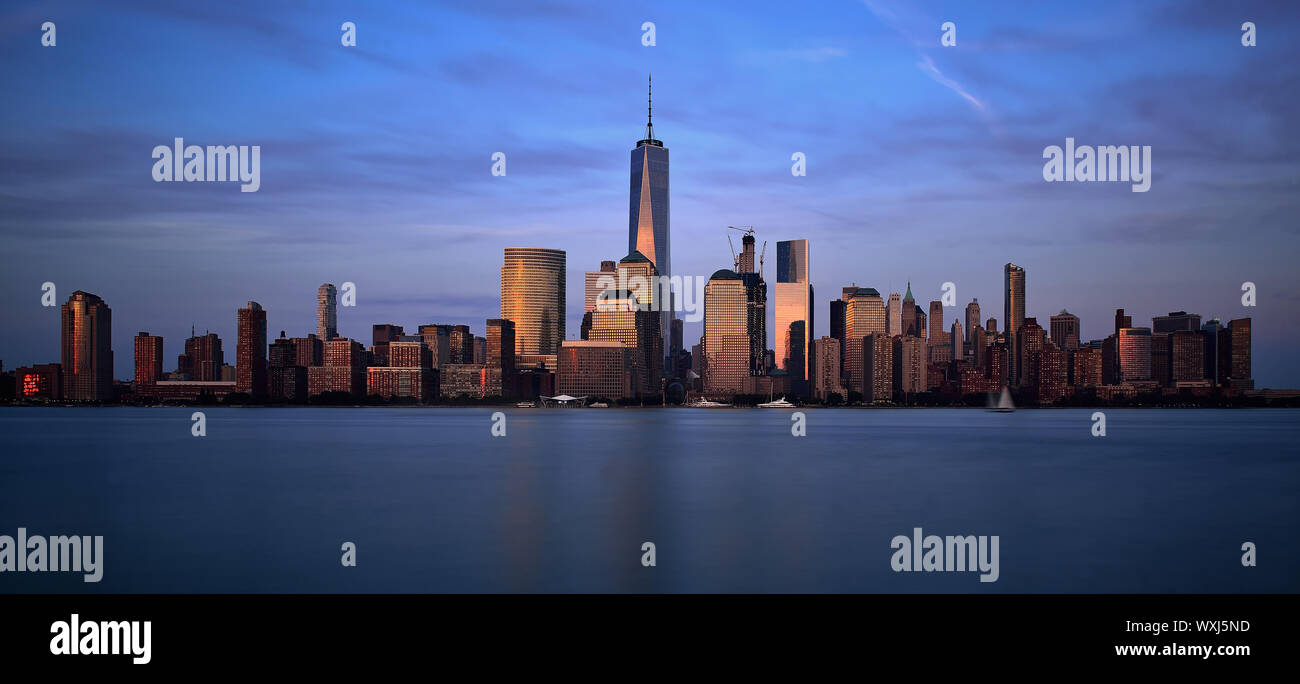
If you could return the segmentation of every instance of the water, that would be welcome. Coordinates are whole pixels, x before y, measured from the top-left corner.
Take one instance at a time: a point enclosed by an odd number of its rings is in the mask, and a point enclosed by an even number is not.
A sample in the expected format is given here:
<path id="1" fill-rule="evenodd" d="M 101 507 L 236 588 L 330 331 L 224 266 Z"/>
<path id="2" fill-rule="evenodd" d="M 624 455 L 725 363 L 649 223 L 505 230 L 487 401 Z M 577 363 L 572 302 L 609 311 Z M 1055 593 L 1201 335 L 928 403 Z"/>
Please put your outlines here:
<path id="1" fill-rule="evenodd" d="M 190 408 L 0 408 L 0 533 L 104 535 L 104 580 L 88 585 L 76 573 L 0 573 L 0 592 L 1289 592 L 1300 591 L 1300 413 L 1283 410 L 1107 410 L 1108 437 L 1091 437 L 1091 410 L 1025 410 L 1005 415 L 976 410 L 808 410 L 806 438 L 791 437 L 791 410 L 506 409 L 508 436 L 491 438 L 491 409 L 207 408 L 207 437 L 191 437 Z M 981 584 L 975 573 L 894 573 L 889 540 L 916 527 L 937 535 L 999 535 L 1000 579 Z M 340 565 L 344 541 L 357 544 L 357 567 Z M 1244 541 L 1257 544 L 1257 567 L 1240 565 Z M 641 567 L 643 541 L 656 543 L 657 566 Z"/>

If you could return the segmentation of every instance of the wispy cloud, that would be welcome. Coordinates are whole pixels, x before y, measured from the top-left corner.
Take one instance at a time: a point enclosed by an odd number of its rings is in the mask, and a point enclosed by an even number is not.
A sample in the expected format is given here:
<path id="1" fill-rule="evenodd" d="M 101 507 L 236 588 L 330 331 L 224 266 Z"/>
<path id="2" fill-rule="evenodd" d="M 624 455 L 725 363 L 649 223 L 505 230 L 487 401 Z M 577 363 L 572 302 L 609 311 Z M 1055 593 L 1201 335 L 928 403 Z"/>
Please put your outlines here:
<path id="1" fill-rule="evenodd" d="M 922 54 L 921 61 L 917 63 L 918 68 L 933 79 L 956 93 L 969 102 L 980 112 L 985 112 L 986 108 L 984 103 L 964 89 L 959 83 L 943 74 L 935 65 L 932 59 L 928 55 Z"/>
<path id="2" fill-rule="evenodd" d="M 937 34 L 927 43 L 921 38 L 922 32 L 915 30 L 915 26 L 932 25 L 937 29 L 939 22 L 919 15 L 901 16 L 899 12 L 877 0 L 863 0 L 866 7 L 877 19 L 914 46 L 920 59 L 917 63 L 917 67 L 930 78 L 951 90 L 966 100 L 982 114 L 989 114 L 988 109 L 983 101 L 973 95 L 957 81 L 945 75 L 935 64 L 932 58 L 919 46 L 937 41 Z"/>

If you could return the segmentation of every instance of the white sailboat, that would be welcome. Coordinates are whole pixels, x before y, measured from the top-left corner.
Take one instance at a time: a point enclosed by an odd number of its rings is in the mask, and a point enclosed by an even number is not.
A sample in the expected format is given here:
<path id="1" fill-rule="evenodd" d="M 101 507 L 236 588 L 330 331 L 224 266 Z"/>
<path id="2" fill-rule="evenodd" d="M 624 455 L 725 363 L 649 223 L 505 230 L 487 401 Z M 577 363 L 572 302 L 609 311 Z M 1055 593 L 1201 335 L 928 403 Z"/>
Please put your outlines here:
<path id="1" fill-rule="evenodd" d="M 1013 412 L 1015 408 L 1008 388 L 1004 386 L 999 400 L 996 405 L 992 403 L 992 398 L 991 394 L 988 408 L 990 411 L 1001 412 Z"/>

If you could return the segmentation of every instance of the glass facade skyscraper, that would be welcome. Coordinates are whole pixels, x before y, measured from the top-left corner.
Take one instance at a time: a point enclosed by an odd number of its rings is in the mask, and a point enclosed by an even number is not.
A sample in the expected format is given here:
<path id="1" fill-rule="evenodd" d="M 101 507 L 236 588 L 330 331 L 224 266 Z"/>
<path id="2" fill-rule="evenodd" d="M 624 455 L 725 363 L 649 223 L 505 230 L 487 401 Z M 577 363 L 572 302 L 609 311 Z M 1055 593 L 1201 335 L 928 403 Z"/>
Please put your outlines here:
<path id="1" fill-rule="evenodd" d="M 565 338 L 566 284 L 566 252 L 562 250 L 539 248 L 515 247 L 504 249 L 504 264 L 501 270 L 501 318 L 513 321 L 515 326 L 515 356 L 527 354 L 553 355 L 557 353 L 560 344 Z"/>
<path id="2" fill-rule="evenodd" d="M 630 156 L 629 231 L 628 253 L 639 252 L 651 261 L 659 276 L 671 276 L 669 185 L 669 151 L 654 135 L 649 98 L 648 97 L 647 122 L 644 138 L 638 141 Z M 672 302 L 667 302 L 661 313 L 660 331 L 666 348 L 670 343 L 668 336 L 673 316 Z"/>
<path id="3" fill-rule="evenodd" d="M 809 380 L 814 377 L 812 348 L 814 324 L 813 291 L 810 279 L 809 246 L 807 239 L 777 241 L 777 274 L 775 288 L 775 313 L 774 350 L 777 364 L 796 380 Z M 798 343 L 800 349 L 790 349 L 787 345 L 788 340 L 791 345 Z M 794 326 L 798 322 L 802 322 L 803 326 Z"/>
<path id="4" fill-rule="evenodd" d="M 101 298 L 96 295 L 77 290 L 62 307 L 61 353 L 62 393 L 64 398 L 79 401 L 106 401 L 112 398 L 113 370 L 113 353 L 111 347 L 111 310 Z"/>

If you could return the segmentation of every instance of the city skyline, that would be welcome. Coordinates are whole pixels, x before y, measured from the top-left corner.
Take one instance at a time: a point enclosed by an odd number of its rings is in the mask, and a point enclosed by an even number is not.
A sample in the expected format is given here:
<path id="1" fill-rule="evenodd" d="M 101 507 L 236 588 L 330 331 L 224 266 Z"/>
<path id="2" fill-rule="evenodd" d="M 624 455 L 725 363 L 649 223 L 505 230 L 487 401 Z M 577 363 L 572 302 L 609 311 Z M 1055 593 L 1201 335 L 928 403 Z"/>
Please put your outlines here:
<path id="1" fill-rule="evenodd" d="M 4 41 L 11 90 L 42 95 L 12 98 L 3 114 L 8 164 L 0 224 L 18 256 L 0 276 L 0 356 L 7 368 L 50 362 L 57 309 L 38 306 L 43 282 L 56 283 L 60 303 L 77 288 L 116 302 L 114 378 L 131 378 L 130 338 L 144 329 L 177 343 L 190 325 L 219 333 L 233 358 L 235 331 L 228 310 L 253 299 L 270 311 L 270 330 L 310 331 L 317 321 L 302 296 L 323 283 L 357 283 L 357 308 L 339 307 L 339 335 L 364 340 L 373 321 L 480 321 L 497 316 L 499 249 L 510 244 L 565 250 L 568 299 L 576 301 L 585 271 L 619 257 L 627 147 L 640 128 L 645 73 L 656 74 L 656 134 L 674 147 L 674 273 L 704 277 L 727 264 L 724 225 L 755 224 L 760 241 L 808 239 L 816 253 L 811 286 L 828 293 L 851 281 L 891 294 L 910 282 L 919 304 L 939 298 L 942 282 L 956 282 L 958 310 L 973 297 L 994 304 L 1002 282 L 992 266 L 1011 261 L 1034 273 L 1025 314 L 1044 322 L 1062 308 L 1078 315 L 1084 340 L 1107 335 L 1111 310 L 1122 307 L 1141 322 L 1180 309 L 1223 319 L 1253 317 L 1256 386 L 1300 386 L 1290 342 L 1300 331 L 1293 262 L 1299 238 L 1288 222 L 1297 202 L 1286 181 L 1296 173 L 1292 139 L 1279 133 L 1298 110 L 1295 93 L 1275 86 L 1295 46 L 1268 39 L 1246 51 L 1229 35 L 1238 23 L 1231 8 L 990 8 L 974 18 L 955 8 L 927 12 L 880 3 L 831 8 L 815 20 L 774 3 L 739 21 L 752 30 L 745 42 L 715 45 L 709 9 L 672 4 L 654 11 L 663 43 L 648 49 L 635 40 L 644 9 L 587 7 L 576 14 L 598 33 L 572 44 L 552 16 L 567 6 L 532 9 L 523 25 L 501 29 L 515 41 L 495 62 L 478 46 L 490 8 L 412 8 L 406 25 L 344 8 L 361 26 L 358 60 L 327 40 L 306 41 L 292 8 L 274 8 L 254 27 L 237 9 L 218 10 L 221 29 L 199 25 L 167 6 L 145 3 L 125 18 L 86 8 L 99 30 L 43 53 L 37 41 Z M 178 135 L 199 143 L 263 144 L 266 167 L 260 192 L 245 194 L 207 185 L 149 183 L 147 150 Z M 1148 194 L 1108 185 L 1042 184 L 1040 150 L 1071 135 L 1090 142 L 1144 143 L 1155 148 L 1155 180 Z M 67 59 L 96 62 L 124 77 L 149 72 L 154 93 L 87 71 L 57 89 L 39 85 Z M 273 69 L 245 86 L 207 90 L 182 75 L 233 59 L 212 83 Z M 1122 113 L 1103 126 L 1066 106 L 1080 98 L 1101 98 Z M 1274 34 L 1297 28 L 1295 8 L 1265 7 L 1252 10 Z M 937 48 L 938 17 L 949 12 L 962 23 L 961 43 L 950 52 Z M 86 92 L 103 94 L 103 112 L 93 127 L 70 115 Z M 421 52 L 411 47 L 418 26 L 454 29 Z M 1082 83 L 1061 77 L 1085 54 L 1097 67 Z M 156 72 L 155 48 L 181 55 L 175 71 Z M 696 73 L 700 54 L 711 54 L 724 84 Z M 509 158 L 508 176 L 490 176 L 490 154 L 501 149 Z M 1257 283 L 1259 307 L 1240 306 L 1240 285 Z M 566 306 L 566 339 L 576 339 L 582 312 Z M 808 176 L 789 175 L 793 152 L 807 153 Z M 338 86 L 339 71 L 367 86 L 366 97 Z M 1028 51 L 1043 57 L 1035 67 L 1002 65 Z M 829 322 L 817 315 L 810 341 L 827 335 Z M 1070 40 L 1055 40 L 1051 25 L 1070 25 Z M 699 338 L 700 324 L 686 324 L 686 348 Z M 246 93 L 233 104 L 213 97 L 230 90 Z M 265 32 L 296 40 L 266 45 Z M 545 54 L 549 71 L 526 66 Z"/>
<path id="2" fill-rule="evenodd" d="M 1065 310 L 1051 317 L 1048 329 L 1031 316 L 999 334 L 994 317 L 972 327 L 963 347 L 961 318 L 954 317 L 950 332 L 927 340 L 926 327 L 917 317 L 905 317 L 906 327 L 888 333 L 887 311 L 878 290 L 854 285 L 842 288 L 842 299 L 827 302 L 833 319 L 838 305 L 844 306 L 839 339 L 813 340 L 813 348 L 835 340 L 836 360 L 813 356 L 805 363 L 842 366 L 841 393 L 866 383 L 868 404 L 936 389 L 946 394 L 994 393 L 1007 385 L 1047 403 L 1074 395 L 1065 388 L 1095 387 L 1107 399 L 1160 388 L 1207 392 L 1221 384 L 1228 393 L 1269 388 L 1256 385 L 1252 368 L 1252 318 L 1225 321 L 1180 310 L 1153 318 L 1151 326 L 1136 325 L 1122 307 L 1115 310 L 1111 336 L 1083 341 L 1078 336 L 1079 318 Z M 562 251 L 537 248 L 505 248 L 502 275 L 502 310 L 511 292 L 523 292 L 515 305 L 524 329 L 535 331 L 505 351 L 502 342 L 515 340 L 515 320 L 486 319 L 485 337 L 474 336 L 468 324 L 419 324 L 419 335 L 404 335 L 402 324 L 372 323 L 373 347 L 349 338 L 285 337 L 268 346 L 267 312 L 254 300 L 237 310 L 237 352 L 234 366 L 221 366 L 222 341 L 216 333 L 192 331 L 176 364 L 179 380 L 163 368 L 164 338 L 141 330 L 133 339 L 133 390 L 149 397 L 155 384 L 180 392 L 214 381 L 258 401 L 268 398 L 305 400 L 309 374 L 312 395 L 336 388 L 360 397 L 377 371 L 396 384 L 395 373 L 442 368 L 424 381 L 415 376 L 402 380 L 403 393 L 419 382 L 433 382 L 415 397 L 438 393 L 439 375 L 450 373 L 450 388 L 512 396 L 516 357 L 557 379 L 556 355 L 543 347 L 565 298 L 557 286 L 565 257 Z M 705 289 L 705 335 L 694 348 L 706 356 L 691 363 L 704 376 L 698 392 L 753 394 L 765 387 L 826 399 L 824 382 L 803 384 L 798 371 L 775 377 L 784 364 L 774 357 L 761 316 L 755 320 L 753 306 L 766 310 L 765 282 L 754 273 L 754 240 L 748 233 L 734 267 L 715 271 Z M 19 385 L 35 380 L 42 395 L 49 391 L 48 369 L 55 368 L 53 396 L 74 400 L 108 400 L 113 394 L 110 306 L 95 294 L 77 290 L 62 307 L 60 363 L 19 365 Z M 662 356 L 653 289 L 636 294 L 615 288 L 598 295 L 614 306 L 597 309 L 584 325 L 583 339 L 625 345 L 629 376 L 623 387 L 634 397 L 653 394 Z M 1008 319 L 1020 317 L 1014 302 L 1026 299 L 1028 276 L 1023 268 L 1007 262 L 1004 266 Z M 635 250 L 617 264 L 621 277 L 653 278 L 656 272 L 651 261 Z M 963 308 L 968 324 L 980 318 L 977 299 Z M 389 363 L 391 345 L 416 345 L 400 358 Z M 922 317 L 909 285 L 904 306 Z M 569 342 L 553 330 L 557 353 Z M 324 296 L 318 297 L 318 315 L 327 308 Z M 318 348 L 304 357 L 300 343 Z M 301 378 L 284 377 L 296 365 Z M 676 375 L 664 366 L 666 379 Z"/>

